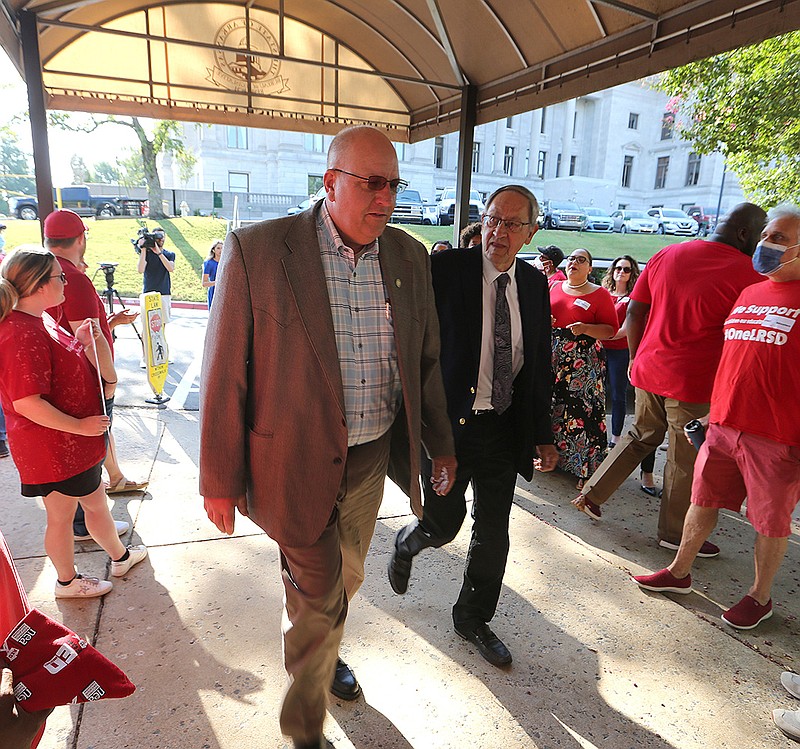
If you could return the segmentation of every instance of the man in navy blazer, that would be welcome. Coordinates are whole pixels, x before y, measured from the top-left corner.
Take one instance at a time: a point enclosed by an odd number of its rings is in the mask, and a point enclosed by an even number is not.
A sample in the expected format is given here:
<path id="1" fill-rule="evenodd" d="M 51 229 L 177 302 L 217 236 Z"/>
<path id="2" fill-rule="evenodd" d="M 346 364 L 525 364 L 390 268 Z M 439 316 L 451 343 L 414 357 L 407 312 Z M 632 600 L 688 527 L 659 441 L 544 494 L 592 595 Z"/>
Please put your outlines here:
<path id="1" fill-rule="evenodd" d="M 450 420 L 454 433 L 458 466 L 455 483 L 448 496 L 439 496 L 433 489 L 444 476 L 423 472 L 425 500 L 423 517 L 399 530 L 389 565 L 389 581 L 396 594 L 406 593 L 413 557 L 425 548 L 443 546 L 456 536 L 466 515 L 465 490 L 471 481 L 474 494 L 472 535 L 460 594 L 453 608 L 454 629 L 459 636 L 473 643 L 488 661 L 500 667 L 511 663 L 511 653 L 489 627 L 498 603 L 509 547 L 508 524 L 518 473 L 530 481 L 535 467 L 547 472 L 558 462 L 551 429 L 551 321 L 548 289 L 544 275 L 524 261 L 516 262 L 516 254 L 536 234 L 539 206 L 533 194 L 523 186 L 509 185 L 490 195 L 482 221 L 482 246 L 439 252 L 431 262 L 435 298 L 440 327 L 442 371 Z"/>

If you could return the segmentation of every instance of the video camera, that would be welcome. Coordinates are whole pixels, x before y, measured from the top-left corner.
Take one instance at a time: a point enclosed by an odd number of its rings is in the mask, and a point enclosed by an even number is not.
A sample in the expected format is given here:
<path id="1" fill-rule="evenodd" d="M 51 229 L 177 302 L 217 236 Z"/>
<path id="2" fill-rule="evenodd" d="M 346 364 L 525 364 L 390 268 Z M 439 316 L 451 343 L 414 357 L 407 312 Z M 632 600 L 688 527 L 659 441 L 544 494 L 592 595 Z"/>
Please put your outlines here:
<path id="1" fill-rule="evenodd" d="M 104 273 L 108 289 L 114 288 L 113 287 L 115 279 L 114 278 L 115 269 L 119 263 L 101 262 L 98 264 L 99 268 Z"/>
<path id="2" fill-rule="evenodd" d="M 137 254 L 140 254 L 142 248 L 149 249 L 155 249 L 157 239 L 163 241 L 165 237 L 165 232 L 160 228 L 150 232 L 146 227 L 142 227 L 137 233 L 137 237 L 130 240 Z"/>

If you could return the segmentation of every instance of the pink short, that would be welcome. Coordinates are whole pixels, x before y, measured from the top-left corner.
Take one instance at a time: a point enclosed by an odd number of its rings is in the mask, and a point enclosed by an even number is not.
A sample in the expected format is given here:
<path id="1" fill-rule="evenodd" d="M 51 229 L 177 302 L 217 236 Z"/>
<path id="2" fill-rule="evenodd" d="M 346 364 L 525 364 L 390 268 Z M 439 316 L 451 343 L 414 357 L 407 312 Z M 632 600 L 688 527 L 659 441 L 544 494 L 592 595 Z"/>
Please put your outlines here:
<path id="1" fill-rule="evenodd" d="M 800 498 L 800 447 L 788 445 L 719 424 L 711 424 L 695 463 L 691 502 L 697 506 L 723 508 L 739 513 L 743 501 L 747 496 L 747 517 L 756 531 L 766 537 L 783 538 L 791 536 L 792 513 Z"/>

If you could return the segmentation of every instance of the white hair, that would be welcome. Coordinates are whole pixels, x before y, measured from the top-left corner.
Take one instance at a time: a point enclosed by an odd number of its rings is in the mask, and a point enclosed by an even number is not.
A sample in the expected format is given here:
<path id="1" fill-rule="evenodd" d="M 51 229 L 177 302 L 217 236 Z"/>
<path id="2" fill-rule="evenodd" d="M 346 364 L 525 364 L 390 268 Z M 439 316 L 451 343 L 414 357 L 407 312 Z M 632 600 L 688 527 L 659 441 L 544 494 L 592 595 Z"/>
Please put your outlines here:
<path id="1" fill-rule="evenodd" d="M 789 217 L 800 223 L 800 207 L 794 204 L 786 202 L 774 207 L 768 212 L 767 217 L 768 221 Z"/>

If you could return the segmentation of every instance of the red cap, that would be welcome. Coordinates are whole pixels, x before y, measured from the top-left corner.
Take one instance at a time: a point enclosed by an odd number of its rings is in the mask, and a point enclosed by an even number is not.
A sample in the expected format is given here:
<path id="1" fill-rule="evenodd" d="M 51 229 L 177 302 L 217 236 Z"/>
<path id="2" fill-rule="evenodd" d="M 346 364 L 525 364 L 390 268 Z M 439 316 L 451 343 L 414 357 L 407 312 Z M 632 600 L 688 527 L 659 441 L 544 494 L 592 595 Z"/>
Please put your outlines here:
<path id="1" fill-rule="evenodd" d="M 65 209 L 54 211 L 47 216 L 44 222 L 44 236 L 49 239 L 70 239 L 80 236 L 87 228 L 80 217 L 75 212 Z"/>

